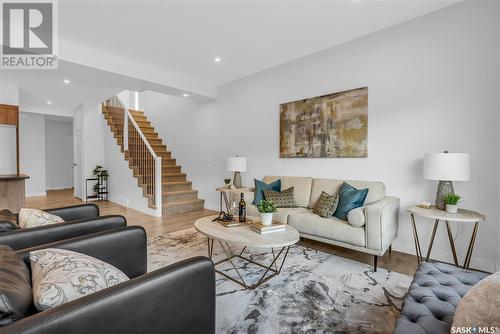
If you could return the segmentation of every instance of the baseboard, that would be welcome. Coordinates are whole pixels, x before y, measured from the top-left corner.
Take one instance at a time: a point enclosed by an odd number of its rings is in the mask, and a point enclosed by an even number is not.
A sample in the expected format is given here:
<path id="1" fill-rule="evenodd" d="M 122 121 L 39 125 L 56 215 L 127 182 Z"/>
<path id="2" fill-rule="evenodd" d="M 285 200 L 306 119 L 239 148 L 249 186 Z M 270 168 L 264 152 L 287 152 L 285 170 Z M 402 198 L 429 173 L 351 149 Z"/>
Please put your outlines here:
<path id="1" fill-rule="evenodd" d="M 26 197 L 33 197 L 42 196 L 46 196 L 46 192 L 42 192 L 38 193 L 28 193 L 27 192 Z"/>
<path id="2" fill-rule="evenodd" d="M 489 272 L 495 272 L 495 269 L 498 268 L 493 259 L 488 259 L 476 257 L 473 255 L 471 259 L 471 268 Z M 394 241 L 392 245 L 392 250 L 408 254 L 415 256 L 416 252 L 413 243 L 411 244 Z M 431 255 L 432 259 L 449 263 L 453 262 L 451 251 L 447 251 L 433 248 Z M 459 264 L 463 264 L 464 259 L 465 257 L 457 253 L 457 257 Z M 427 249 L 422 249 L 423 255 L 426 256 L 425 252 Z"/>

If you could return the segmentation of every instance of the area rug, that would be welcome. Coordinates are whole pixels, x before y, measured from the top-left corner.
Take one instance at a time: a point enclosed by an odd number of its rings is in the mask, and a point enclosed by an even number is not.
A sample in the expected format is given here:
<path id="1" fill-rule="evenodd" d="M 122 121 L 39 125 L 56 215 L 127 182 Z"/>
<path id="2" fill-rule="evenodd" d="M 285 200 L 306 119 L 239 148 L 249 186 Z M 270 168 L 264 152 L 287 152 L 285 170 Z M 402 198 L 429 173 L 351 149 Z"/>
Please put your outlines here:
<path id="1" fill-rule="evenodd" d="M 409 276 L 381 269 L 374 273 L 371 266 L 301 246 L 297 245 L 291 247 L 287 258 L 280 275 L 273 278 L 251 292 L 220 275 L 216 276 L 217 294 L 216 301 L 217 333 L 386 333 L 392 333 L 395 321 L 399 314 L 403 296 L 408 289 L 411 280 Z M 148 272 L 190 257 L 207 254 L 207 239 L 192 228 L 163 235 L 151 236 L 148 241 Z M 238 260 L 236 266 L 243 271 L 245 281 L 255 283 L 262 273 L 262 268 Z M 257 250 L 247 250 L 244 254 L 254 260 L 268 263 L 272 262 L 272 254 L 267 254 Z M 236 273 L 230 265 L 220 267 L 226 274 L 236 277 Z M 222 250 L 216 243 L 214 247 L 215 260 L 222 259 Z"/>

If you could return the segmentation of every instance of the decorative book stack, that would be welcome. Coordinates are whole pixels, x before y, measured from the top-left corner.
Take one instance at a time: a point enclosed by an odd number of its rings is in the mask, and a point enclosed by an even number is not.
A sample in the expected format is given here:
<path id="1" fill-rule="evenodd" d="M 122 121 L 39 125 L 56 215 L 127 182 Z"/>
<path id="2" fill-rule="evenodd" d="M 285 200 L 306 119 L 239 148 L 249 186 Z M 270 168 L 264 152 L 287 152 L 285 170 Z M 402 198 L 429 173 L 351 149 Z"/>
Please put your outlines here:
<path id="1" fill-rule="evenodd" d="M 277 232 L 285 231 L 286 227 L 285 224 L 284 224 L 272 221 L 274 222 L 270 225 L 264 225 L 260 222 L 256 222 L 252 223 L 251 228 L 251 229 L 260 234 L 265 234 Z"/>

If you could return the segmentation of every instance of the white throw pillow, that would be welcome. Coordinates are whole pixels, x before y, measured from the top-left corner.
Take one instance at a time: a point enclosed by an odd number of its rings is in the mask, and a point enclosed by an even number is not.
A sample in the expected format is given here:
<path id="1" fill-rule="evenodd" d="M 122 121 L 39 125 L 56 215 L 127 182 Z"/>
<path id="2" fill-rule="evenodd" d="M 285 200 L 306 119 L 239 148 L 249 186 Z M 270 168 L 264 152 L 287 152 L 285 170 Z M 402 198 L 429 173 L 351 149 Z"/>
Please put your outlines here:
<path id="1" fill-rule="evenodd" d="M 22 208 L 19 213 L 19 226 L 24 229 L 24 228 L 28 228 L 59 223 L 65 222 L 62 218 L 56 215 L 36 209 Z"/>
<path id="2" fill-rule="evenodd" d="M 358 208 L 352 209 L 352 210 L 348 212 L 347 217 L 349 224 L 355 227 L 361 227 L 365 225 L 365 215 L 363 206 Z"/>
<path id="3" fill-rule="evenodd" d="M 49 248 L 31 252 L 29 254 L 32 272 L 32 282 L 34 305 L 40 311 L 52 308 L 77 299 L 89 294 L 102 290 L 126 281 L 129 279 L 122 271 L 107 263 L 93 257 L 73 251 L 53 248 Z"/>

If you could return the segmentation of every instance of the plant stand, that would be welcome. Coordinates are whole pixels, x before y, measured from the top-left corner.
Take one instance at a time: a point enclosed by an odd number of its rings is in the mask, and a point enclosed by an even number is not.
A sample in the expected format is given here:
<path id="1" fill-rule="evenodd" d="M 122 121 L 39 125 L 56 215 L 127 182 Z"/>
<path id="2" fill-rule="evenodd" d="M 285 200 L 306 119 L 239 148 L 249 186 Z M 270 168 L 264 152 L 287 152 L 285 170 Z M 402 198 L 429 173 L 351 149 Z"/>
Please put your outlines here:
<path id="1" fill-rule="evenodd" d="M 99 177 L 97 178 L 88 178 L 84 181 L 86 181 L 85 188 L 85 199 L 86 203 L 89 199 L 94 199 L 98 201 L 107 201 L 109 192 L 108 186 L 108 182 L 107 178 Z M 92 193 L 94 194 L 89 195 L 88 191 L 89 189 L 88 184 L 89 186 L 89 182 L 96 182 L 97 188 L 97 192 Z"/>

